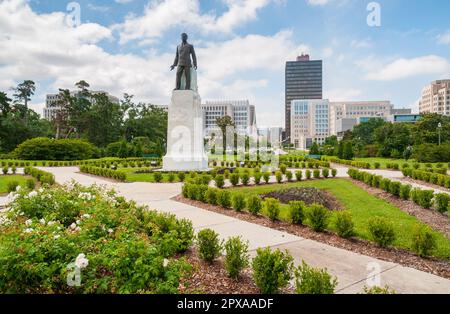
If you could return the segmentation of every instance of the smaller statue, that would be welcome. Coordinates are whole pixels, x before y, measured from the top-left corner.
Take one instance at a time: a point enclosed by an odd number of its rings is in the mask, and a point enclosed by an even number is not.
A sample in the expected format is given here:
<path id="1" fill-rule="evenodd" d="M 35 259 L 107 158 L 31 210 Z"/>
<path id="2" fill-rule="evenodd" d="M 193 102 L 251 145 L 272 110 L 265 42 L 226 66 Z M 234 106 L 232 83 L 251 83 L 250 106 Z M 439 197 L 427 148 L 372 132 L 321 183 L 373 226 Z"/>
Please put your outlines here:
<path id="1" fill-rule="evenodd" d="M 193 64 L 195 70 L 197 70 L 197 61 L 195 51 L 193 46 L 187 42 L 188 36 L 185 32 L 181 35 L 182 43 L 177 46 L 176 55 L 173 65 L 170 67 L 171 71 L 177 66 L 176 79 L 176 90 L 180 90 L 181 88 L 182 75 L 184 74 L 186 79 L 186 85 L 185 89 L 190 91 L 191 87 L 191 68 Z M 192 63 L 191 60 L 191 54 L 192 56 Z"/>

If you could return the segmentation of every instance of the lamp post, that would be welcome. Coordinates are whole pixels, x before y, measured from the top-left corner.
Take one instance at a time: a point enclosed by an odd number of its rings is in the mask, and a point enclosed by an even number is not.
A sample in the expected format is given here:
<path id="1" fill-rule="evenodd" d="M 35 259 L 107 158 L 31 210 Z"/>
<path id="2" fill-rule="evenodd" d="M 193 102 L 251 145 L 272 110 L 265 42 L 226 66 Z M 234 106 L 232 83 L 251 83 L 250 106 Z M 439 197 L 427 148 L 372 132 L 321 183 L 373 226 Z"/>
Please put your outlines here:
<path id="1" fill-rule="evenodd" d="M 439 122 L 438 127 L 438 132 L 439 139 L 438 141 L 440 147 L 441 144 L 441 132 L 442 124 L 443 123 Z"/>

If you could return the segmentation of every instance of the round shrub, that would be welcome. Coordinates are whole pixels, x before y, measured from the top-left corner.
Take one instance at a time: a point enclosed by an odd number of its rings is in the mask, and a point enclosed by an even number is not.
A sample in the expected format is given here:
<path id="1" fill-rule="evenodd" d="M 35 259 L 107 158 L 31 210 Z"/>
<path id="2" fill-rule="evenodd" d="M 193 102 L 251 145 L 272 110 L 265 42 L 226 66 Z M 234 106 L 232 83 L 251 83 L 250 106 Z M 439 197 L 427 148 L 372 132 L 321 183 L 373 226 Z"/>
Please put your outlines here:
<path id="1" fill-rule="evenodd" d="M 307 180 L 310 180 L 311 178 L 311 169 L 310 171 L 309 169 L 305 171 L 305 175 Z"/>
<path id="2" fill-rule="evenodd" d="M 336 213 L 335 223 L 335 227 L 338 235 L 343 238 L 348 238 L 352 237 L 355 233 L 354 228 L 354 224 L 353 222 L 351 213 L 348 211 L 340 211 Z"/>
<path id="3" fill-rule="evenodd" d="M 248 211 L 254 215 L 256 215 L 261 211 L 262 207 L 262 202 L 259 196 L 255 195 L 252 195 L 247 198 L 247 207 Z"/>
<path id="4" fill-rule="evenodd" d="M 283 177 L 283 173 L 281 171 L 277 171 L 275 174 L 276 179 L 277 183 L 282 183 Z"/>
<path id="5" fill-rule="evenodd" d="M 180 182 L 184 182 L 185 180 L 186 174 L 183 172 L 179 172 L 178 174 L 178 178 Z"/>
<path id="6" fill-rule="evenodd" d="M 171 183 L 175 181 L 175 174 L 171 172 L 171 173 L 168 174 L 168 181 Z"/>
<path id="7" fill-rule="evenodd" d="M 241 271 L 249 265 L 248 242 L 242 241 L 241 237 L 232 237 L 227 240 L 224 246 L 225 252 L 225 267 L 230 277 L 236 279 L 238 278 Z"/>
<path id="8" fill-rule="evenodd" d="M 245 209 L 246 203 L 244 195 L 243 195 L 239 193 L 238 194 L 234 194 L 232 198 L 232 203 L 233 209 L 234 209 L 239 212 Z"/>
<path id="9" fill-rule="evenodd" d="M 284 173 L 285 175 L 287 168 L 285 164 L 281 164 L 280 167 L 280 171 L 283 175 Z"/>
<path id="10" fill-rule="evenodd" d="M 320 177 L 320 170 L 318 169 L 314 169 L 313 172 L 313 176 L 315 179 L 319 179 Z"/>
<path id="11" fill-rule="evenodd" d="M 225 208 L 229 208 L 231 205 L 231 195 L 229 191 L 223 190 L 219 190 L 217 196 L 217 204 Z"/>
<path id="12" fill-rule="evenodd" d="M 250 178 L 249 174 L 245 172 L 242 176 L 241 179 L 243 185 L 246 186 L 249 184 Z"/>
<path id="13" fill-rule="evenodd" d="M 322 175 L 324 178 L 328 178 L 330 173 L 329 174 L 329 170 L 328 168 L 324 168 L 323 170 L 322 168 Z"/>
<path id="14" fill-rule="evenodd" d="M 431 255 L 432 251 L 436 248 L 436 240 L 435 236 L 432 231 L 428 226 L 423 225 L 419 225 L 414 228 L 412 239 L 412 248 L 419 256 L 424 257 Z"/>
<path id="15" fill-rule="evenodd" d="M 209 185 L 210 182 L 212 178 L 211 175 L 205 174 L 204 173 L 201 177 L 201 184 L 205 185 Z"/>
<path id="16" fill-rule="evenodd" d="M 222 175 L 217 175 L 215 178 L 215 183 L 217 188 L 221 189 L 223 188 L 225 183 L 224 178 L 224 176 Z"/>
<path id="17" fill-rule="evenodd" d="M 261 183 L 262 175 L 260 172 L 255 172 L 254 175 L 254 181 L 256 185 L 259 185 Z"/>
<path id="18" fill-rule="evenodd" d="M 337 169 L 334 169 L 334 167 L 331 171 L 333 177 L 334 179 L 337 175 Z"/>
<path id="19" fill-rule="evenodd" d="M 401 184 L 400 182 L 392 181 L 389 185 L 389 192 L 393 195 L 399 197 L 400 195 Z"/>
<path id="20" fill-rule="evenodd" d="M 217 190 L 213 188 L 208 188 L 205 193 L 205 201 L 212 205 L 217 205 Z"/>
<path id="21" fill-rule="evenodd" d="M 237 172 L 230 174 L 230 182 L 233 186 L 237 186 L 239 183 L 240 178 L 239 173 L 235 173 Z"/>
<path id="22" fill-rule="evenodd" d="M 267 198 L 264 203 L 264 207 L 266 211 L 269 218 L 273 221 L 274 221 L 278 220 L 279 216 L 280 208 L 280 204 L 279 200 L 272 198 Z"/>
<path id="23" fill-rule="evenodd" d="M 330 214 L 328 209 L 322 206 L 317 204 L 312 204 L 308 209 L 306 213 L 306 215 L 313 230 L 318 232 L 322 232 L 327 228 L 329 216 Z"/>
<path id="24" fill-rule="evenodd" d="M 293 262 L 292 256 L 287 252 L 282 252 L 278 249 L 272 252 L 270 248 L 258 248 L 256 257 L 252 261 L 253 276 L 255 283 L 263 294 L 274 294 L 279 292 L 283 288 L 287 286 L 292 276 Z"/>
<path id="25" fill-rule="evenodd" d="M 210 229 L 202 229 L 197 235 L 197 239 L 199 254 L 200 258 L 204 260 L 209 263 L 212 263 L 216 258 L 220 256 L 222 248 L 222 241 L 220 241 L 219 236 L 216 232 Z"/>
<path id="26" fill-rule="evenodd" d="M 301 171 L 297 171 L 296 170 L 295 175 L 297 181 L 301 181 L 302 180 L 303 172 Z"/>
<path id="27" fill-rule="evenodd" d="M 369 219 L 368 226 L 369 232 L 371 236 L 372 240 L 382 247 L 386 247 L 393 243 L 395 239 L 395 234 L 393 224 L 387 219 L 383 217 L 374 217 Z"/>
<path id="28" fill-rule="evenodd" d="M 90 143 L 79 139 L 61 139 L 39 138 L 35 138 L 24 141 L 13 151 L 13 155 L 20 159 L 27 160 L 81 160 L 93 158 L 98 156 L 98 149 Z"/>
<path id="29" fill-rule="evenodd" d="M 285 173 L 288 182 L 292 182 L 293 177 L 293 173 L 290 171 L 286 171 L 286 175 Z"/>
<path id="30" fill-rule="evenodd" d="M 270 179 L 270 174 L 269 172 L 265 172 L 264 174 L 263 172 L 263 178 L 266 184 L 268 184 Z"/>
<path id="31" fill-rule="evenodd" d="M 8 174 L 9 168 L 6 166 L 2 168 L 2 172 L 4 175 Z"/>
<path id="32" fill-rule="evenodd" d="M 338 283 L 336 278 L 334 278 L 328 273 L 326 269 L 313 268 L 308 265 L 302 260 L 302 264 L 295 271 L 295 292 L 298 294 L 317 294 L 321 295 L 330 294 L 334 294 L 335 289 Z"/>
<path id="33" fill-rule="evenodd" d="M 289 207 L 291 222 L 294 224 L 302 224 L 305 217 L 305 213 L 306 207 L 305 203 L 302 201 L 292 201 L 290 202 L 289 203 Z"/>
<path id="34" fill-rule="evenodd" d="M 163 177 L 162 173 L 160 172 L 154 172 L 153 177 L 153 178 L 156 183 L 160 183 L 162 181 Z"/>

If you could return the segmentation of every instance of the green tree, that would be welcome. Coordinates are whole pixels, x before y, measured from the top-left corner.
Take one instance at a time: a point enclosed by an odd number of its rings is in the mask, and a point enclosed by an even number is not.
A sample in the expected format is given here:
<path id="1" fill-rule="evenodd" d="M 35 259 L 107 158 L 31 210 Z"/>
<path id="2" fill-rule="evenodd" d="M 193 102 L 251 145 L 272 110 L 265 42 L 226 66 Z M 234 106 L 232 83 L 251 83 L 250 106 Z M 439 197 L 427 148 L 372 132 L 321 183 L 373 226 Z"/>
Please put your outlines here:
<path id="1" fill-rule="evenodd" d="M 28 103 L 31 99 L 30 98 L 35 92 L 35 85 L 34 81 L 30 80 L 25 80 L 17 86 L 14 90 L 14 96 L 19 102 L 23 101 L 25 108 L 28 108 Z"/>
<path id="2" fill-rule="evenodd" d="M 319 147 L 317 143 L 315 142 L 313 142 L 312 146 L 310 148 L 310 154 L 313 155 L 318 155 L 320 154 L 319 149 Z"/>
<path id="3" fill-rule="evenodd" d="M 383 126 L 375 130 L 375 137 L 380 149 L 379 150 L 379 154 L 383 157 L 394 157 L 399 158 L 406 148 L 412 143 L 411 132 L 411 125 L 404 123 L 388 123 Z M 400 156 L 392 156 L 396 154 Z"/>
<path id="4" fill-rule="evenodd" d="M 220 129 L 222 133 L 223 147 L 223 155 L 227 154 L 226 153 L 226 149 L 227 135 L 227 129 L 229 129 L 229 127 L 233 127 L 235 126 L 233 121 L 231 117 L 227 115 L 225 115 L 225 116 L 217 118 L 216 123 L 216 124 Z"/>
<path id="5" fill-rule="evenodd" d="M 351 141 L 347 141 L 344 143 L 343 154 L 343 159 L 350 160 L 352 160 L 354 156 L 352 143 Z"/>
<path id="6" fill-rule="evenodd" d="M 383 119 L 379 118 L 373 118 L 354 127 L 352 132 L 353 134 L 353 138 L 358 141 L 362 146 L 372 144 L 376 141 L 375 134 L 375 130 L 387 124 Z"/>
<path id="7" fill-rule="evenodd" d="M 450 116 L 446 116 L 433 113 L 431 114 L 424 114 L 421 118 L 412 128 L 412 137 L 414 140 L 414 144 L 418 145 L 427 143 L 438 144 L 439 140 L 439 135 L 438 126 L 441 122 L 441 127 L 440 131 L 441 135 L 441 142 L 443 143 L 450 140 Z"/>

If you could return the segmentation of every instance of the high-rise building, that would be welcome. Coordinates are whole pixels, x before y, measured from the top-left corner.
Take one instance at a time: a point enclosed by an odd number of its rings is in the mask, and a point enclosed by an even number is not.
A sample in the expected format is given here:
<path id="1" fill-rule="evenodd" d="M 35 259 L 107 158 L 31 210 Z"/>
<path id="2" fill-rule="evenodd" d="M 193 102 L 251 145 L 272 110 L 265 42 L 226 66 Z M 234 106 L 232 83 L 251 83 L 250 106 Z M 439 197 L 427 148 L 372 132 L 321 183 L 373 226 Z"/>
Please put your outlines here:
<path id="1" fill-rule="evenodd" d="M 330 118 L 330 105 L 328 100 L 321 100 L 311 99 L 309 100 L 293 100 L 291 104 L 291 143 L 293 143 L 296 149 L 305 150 L 309 148 L 314 142 L 321 144 L 325 141 L 326 138 L 330 136 L 330 128 L 329 124 Z"/>
<path id="2" fill-rule="evenodd" d="M 248 100 L 209 100 L 202 103 L 203 119 L 203 126 L 207 136 L 212 135 L 210 134 L 216 132 L 220 129 L 217 126 L 216 122 L 219 117 L 230 116 L 234 122 L 236 131 L 238 134 L 256 136 L 257 134 L 256 117 L 255 106 L 250 104 Z"/>
<path id="3" fill-rule="evenodd" d="M 348 102 L 330 102 L 330 134 L 335 135 L 352 129 L 354 126 L 371 118 L 380 118 L 387 120 L 394 109 L 390 101 L 350 101 Z"/>
<path id="4" fill-rule="evenodd" d="M 301 100 L 322 99 L 323 92 L 322 91 L 322 60 L 310 60 L 309 55 L 302 55 L 298 57 L 296 61 L 290 61 L 286 62 L 285 77 L 285 136 L 287 140 L 289 137 L 289 142 L 293 143 L 291 131 L 291 104 L 293 100 Z"/>
<path id="5" fill-rule="evenodd" d="M 432 82 L 428 85 L 423 88 L 421 99 L 419 103 L 419 113 L 436 113 L 444 115 L 450 115 L 450 80 L 438 80 Z"/>
<path id="6" fill-rule="evenodd" d="M 52 120 L 56 117 L 56 114 L 60 108 L 58 103 L 61 99 L 61 95 L 59 94 L 47 94 L 46 97 L 46 106 L 43 110 L 44 119 L 51 121 Z M 113 96 L 106 92 L 102 91 L 91 91 L 89 92 L 93 95 L 98 94 L 106 94 L 106 95 L 111 102 L 115 103 L 119 103 L 119 98 Z M 78 95 L 80 95 L 79 91 L 70 91 L 71 96 L 74 97 L 78 97 Z M 88 100 L 93 101 L 93 98 Z"/>

